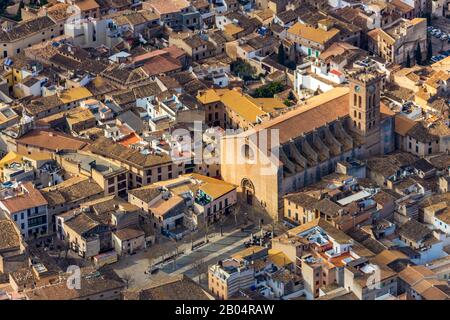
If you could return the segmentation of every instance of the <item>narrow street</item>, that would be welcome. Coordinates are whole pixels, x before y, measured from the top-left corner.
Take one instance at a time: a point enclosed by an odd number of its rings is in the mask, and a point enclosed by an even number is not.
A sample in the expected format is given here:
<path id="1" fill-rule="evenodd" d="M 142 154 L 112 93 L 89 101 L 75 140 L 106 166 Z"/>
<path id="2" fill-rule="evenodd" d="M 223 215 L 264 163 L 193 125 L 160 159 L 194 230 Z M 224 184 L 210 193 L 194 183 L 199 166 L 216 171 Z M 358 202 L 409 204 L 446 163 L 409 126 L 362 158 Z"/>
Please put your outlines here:
<path id="1" fill-rule="evenodd" d="M 251 232 L 242 232 L 238 230 L 231 233 L 224 233 L 223 237 L 218 234 L 209 239 L 209 243 L 204 245 L 193 251 L 188 248 L 184 254 L 175 259 L 162 264 L 154 263 L 154 258 L 148 258 L 147 252 L 143 251 L 132 256 L 128 256 L 112 265 L 113 270 L 121 277 L 131 278 L 129 288 L 142 288 L 166 276 L 175 276 L 183 273 L 190 277 L 198 276 L 199 268 L 202 268 L 202 272 L 206 272 L 206 265 L 215 263 L 219 260 L 229 257 L 232 254 L 241 250 L 245 247 L 243 243 L 249 238 Z M 146 273 L 151 265 L 160 269 L 155 275 L 150 275 Z M 153 247 L 149 247 L 146 251 L 151 251 Z M 181 246 L 187 248 L 187 243 Z"/>

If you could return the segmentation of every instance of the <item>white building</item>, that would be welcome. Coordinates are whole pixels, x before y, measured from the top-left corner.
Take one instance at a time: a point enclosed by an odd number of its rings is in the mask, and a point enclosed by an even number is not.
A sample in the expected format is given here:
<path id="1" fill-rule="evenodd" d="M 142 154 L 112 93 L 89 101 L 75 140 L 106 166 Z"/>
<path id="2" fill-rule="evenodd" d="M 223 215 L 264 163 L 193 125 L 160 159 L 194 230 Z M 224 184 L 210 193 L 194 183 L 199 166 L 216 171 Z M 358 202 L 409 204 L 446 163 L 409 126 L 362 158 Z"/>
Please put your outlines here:
<path id="1" fill-rule="evenodd" d="M 14 191 L 14 195 L 6 198 L 0 201 L 0 208 L 6 213 L 8 218 L 15 222 L 25 239 L 46 235 L 48 230 L 48 216 L 47 201 L 37 189 L 36 190 L 31 182 L 20 184 Z"/>
<path id="2" fill-rule="evenodd" d="M 91 47 L 95 48 L 101 46 L 112 48 L 121 41 L 120 34 L 117 30 L 112 29 L 112 23 L 111 19 L 97 20 L 89 18 L 86 19 L 72 20 L 64 24 L 64 31 L 65 35 L 71 37 L 73 44 L 82 48 Z"/>

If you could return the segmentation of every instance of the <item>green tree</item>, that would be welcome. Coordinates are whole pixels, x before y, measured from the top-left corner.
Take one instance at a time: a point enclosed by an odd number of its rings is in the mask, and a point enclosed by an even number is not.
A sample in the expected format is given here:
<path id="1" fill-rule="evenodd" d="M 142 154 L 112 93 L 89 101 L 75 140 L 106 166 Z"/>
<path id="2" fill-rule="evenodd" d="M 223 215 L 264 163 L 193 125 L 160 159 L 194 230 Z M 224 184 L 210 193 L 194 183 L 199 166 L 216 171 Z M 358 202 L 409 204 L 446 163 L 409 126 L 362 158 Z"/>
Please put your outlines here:
<path id="1" fill-rule="evenodd" d="M 295 100 L 295 96 L 292 91 L 290 91 L 287 98 L 290 100 Z"/>
<path id="2" fill-rule="evenodd" d="M 270 98 L 274 96 L 274 94 L 278 93 L 284 90 L 284 85 L 280 82 L 273 82 L 256 89 L 254 95 L 254 97 L 259 98 Z"/>
<path id="3" fill-rule="evenodd" d="M 422 62 L 422 55 L 420 45 L 421 44 L 417 43 L 416 53 L 415 54 L 416 62 L 419 66 Z"/>
<path id="4" fill-rule="evenodd" d="M 296 63 L 293 61 L 288 60 L 287 62 L 286 60 L 285 66 L 291 70 L 295 70 L 296 68 Z"/>
<path id="5" fill-rule="evenodd" d="M 5 11 L 7 6 L 8 6 L 9 2 L 9 0 L 0 0 L 0 14 L 4 14 Z"/>
<path id="6" fill-rule="evenodd" d="M 430 60 L 432 58 L 433 54 L 432 51 L 433 53 L 432 45 L 432 41 L 428 41 L 427 50 L 427 60 Z"/>
<path id="7" fill-rule="evenodd" d="M 406 63 L 406 67 L 409 68 L 411 67 L 411 61 L 409 53 L 407 55 Z"/>
<path id="8" fill-rule="evenodd" d="M 255 68 L 248 63 L 242 60 L 238 60 L 232 64 L 231 68 L 233 73 L 238 76 L 245 80 L 250 79 L 254 79 L 256 76 L 256 68 Z"/>
<path id="9" fill-rule="evenodd" d="M 431 24 L 431 14 L 429 13 L 423 13 L 422 16 L 422 18 L 426 18 L 427 22 L 427 26 L 430 26 Z"/>
<path id="10" fill-rule="evenodd" d="M 284 47 L 281 43 L 278 49 L 278 63 L 284 66 L 286 62 L 286 58 L 285 54 Z"/>

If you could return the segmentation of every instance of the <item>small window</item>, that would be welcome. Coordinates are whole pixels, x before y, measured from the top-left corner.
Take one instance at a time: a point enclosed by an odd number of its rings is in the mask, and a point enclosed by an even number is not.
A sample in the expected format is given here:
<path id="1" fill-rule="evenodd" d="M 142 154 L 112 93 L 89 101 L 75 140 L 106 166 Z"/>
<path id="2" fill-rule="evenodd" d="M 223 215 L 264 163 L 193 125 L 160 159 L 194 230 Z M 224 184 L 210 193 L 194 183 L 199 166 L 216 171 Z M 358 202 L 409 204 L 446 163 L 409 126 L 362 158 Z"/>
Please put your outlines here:
<path id="1" fill-rule="evenodd" d="M 243 146 L 244 150 L 244 155 L 245 159 L 249 160 L 253 160 L 254 158 L 254 154 L 252 148 L 247 144 L 246 144 Z"/>

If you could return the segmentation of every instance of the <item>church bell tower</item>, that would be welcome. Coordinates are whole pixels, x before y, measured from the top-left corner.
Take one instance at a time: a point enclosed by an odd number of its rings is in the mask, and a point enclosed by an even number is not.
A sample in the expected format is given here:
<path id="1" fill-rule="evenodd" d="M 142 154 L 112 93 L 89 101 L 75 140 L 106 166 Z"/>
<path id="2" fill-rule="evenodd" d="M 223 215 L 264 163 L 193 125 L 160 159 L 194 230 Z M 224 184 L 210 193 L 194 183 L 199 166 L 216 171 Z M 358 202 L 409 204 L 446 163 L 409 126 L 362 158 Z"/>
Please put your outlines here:
<path id="1" fill-rule="evenodd" d="M 348 78 L 350 90 L 349 91 L 349 115 L 351 120 L 350 127 L 353 132 L 359 137 L 365 152 L 365 156 L 374 156 L 380 154 L 380 100 L 381 82 L 383 75 L 374 70 L 363 68 L 349 73 Z"/>

